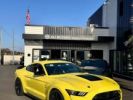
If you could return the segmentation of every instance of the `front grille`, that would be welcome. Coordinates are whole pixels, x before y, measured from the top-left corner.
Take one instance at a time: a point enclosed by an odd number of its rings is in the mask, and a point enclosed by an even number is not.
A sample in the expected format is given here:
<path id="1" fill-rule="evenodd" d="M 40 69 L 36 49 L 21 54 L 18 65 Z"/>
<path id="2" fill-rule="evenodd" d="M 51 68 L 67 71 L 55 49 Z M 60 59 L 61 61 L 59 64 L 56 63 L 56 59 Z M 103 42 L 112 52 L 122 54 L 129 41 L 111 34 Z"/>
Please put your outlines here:
<path id="1" fill-rule="evenodd" d="M 106 92 L 98 94 L 92 99 L 94 100 L 120 100 L 120 91 L 109 91 L 111 92 Z"/>

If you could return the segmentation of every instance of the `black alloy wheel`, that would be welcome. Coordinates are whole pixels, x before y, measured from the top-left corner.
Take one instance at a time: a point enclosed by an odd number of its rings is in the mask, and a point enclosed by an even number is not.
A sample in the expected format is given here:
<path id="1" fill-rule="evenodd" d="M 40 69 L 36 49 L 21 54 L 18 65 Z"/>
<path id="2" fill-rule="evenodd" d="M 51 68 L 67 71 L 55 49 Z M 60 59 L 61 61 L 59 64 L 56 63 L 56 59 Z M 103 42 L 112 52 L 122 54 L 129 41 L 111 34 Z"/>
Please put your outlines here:
<path id="1" fill-rule="evenodd" d="M 15 89 L 17 96 L 23 96 L 24 94 L 22 84 L 20 80 L 21 79 L 16 79 L 15 84 Z"/>
<path id="2" fill-rule="evenodd" d="M 60 91 L 56 89 L 55 89 L 51 91 L 49 96 L 49 100 L 64 100 L 64 98 Z"/>

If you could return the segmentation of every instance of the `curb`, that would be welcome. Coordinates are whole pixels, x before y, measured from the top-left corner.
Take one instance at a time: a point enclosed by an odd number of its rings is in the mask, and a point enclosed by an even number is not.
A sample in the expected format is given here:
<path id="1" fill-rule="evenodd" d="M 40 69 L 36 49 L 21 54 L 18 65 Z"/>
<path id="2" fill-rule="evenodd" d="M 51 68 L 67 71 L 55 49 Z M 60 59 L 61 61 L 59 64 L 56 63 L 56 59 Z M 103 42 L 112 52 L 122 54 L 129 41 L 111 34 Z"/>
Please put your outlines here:
<path id="1" fill-rule="evenodd" d="M 119 83 L 120 87 L 129 91 L 132 91 L 133 93 L 133 81 L 131 80 L 126 80 L 121 78 L 113 77 L 114 80 Z"/>

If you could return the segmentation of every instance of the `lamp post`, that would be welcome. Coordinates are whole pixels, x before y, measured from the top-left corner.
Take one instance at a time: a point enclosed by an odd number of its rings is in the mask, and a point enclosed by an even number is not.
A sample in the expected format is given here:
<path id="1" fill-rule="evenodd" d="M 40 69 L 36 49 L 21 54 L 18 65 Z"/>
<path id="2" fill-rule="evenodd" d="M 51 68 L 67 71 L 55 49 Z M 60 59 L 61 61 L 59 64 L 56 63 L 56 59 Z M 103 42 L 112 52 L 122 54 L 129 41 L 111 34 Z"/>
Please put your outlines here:
<path id="1" fill-rule="evenodd" d="M 13 37 L 12 44 L 12 50 L 13 48 L 12 52 L 13 60 L 13 65 L 14 63 L 14 59 L 15 61 L 14 56 L 14 30 L 13 32 L 13 36 L 12 39 Z"/>
<path id="2" fill-rule="evenodd" d="M 2 30 L 0 28 L 0 64 L 1 66 L 2 56 Z"/>

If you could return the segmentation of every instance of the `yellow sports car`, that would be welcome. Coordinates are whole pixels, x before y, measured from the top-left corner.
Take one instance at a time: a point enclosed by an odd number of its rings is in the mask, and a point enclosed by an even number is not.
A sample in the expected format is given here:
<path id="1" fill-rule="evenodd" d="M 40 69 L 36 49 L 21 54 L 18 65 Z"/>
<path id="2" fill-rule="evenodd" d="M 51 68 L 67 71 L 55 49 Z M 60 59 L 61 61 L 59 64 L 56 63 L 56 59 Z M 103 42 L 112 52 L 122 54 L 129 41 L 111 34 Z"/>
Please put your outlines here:
<path id="1" fill-rule="evenodd" d="M 81 71 L 79 67 L 72 63 L 66 61 L 56 60 L 45 60 L 47 61 L 42 61 L 34 63 L 26 67 L 21 67 L 16 70 L 15 75 L 16 75 L 15 86 L 16 93 L 18 96 L 22 96 L 24 94 L 29 94 L 42 100 L 122 100 L 122 93 L 118 84 L 113 80 L 109 78 L 102 76 L 90 74 Z"/>

